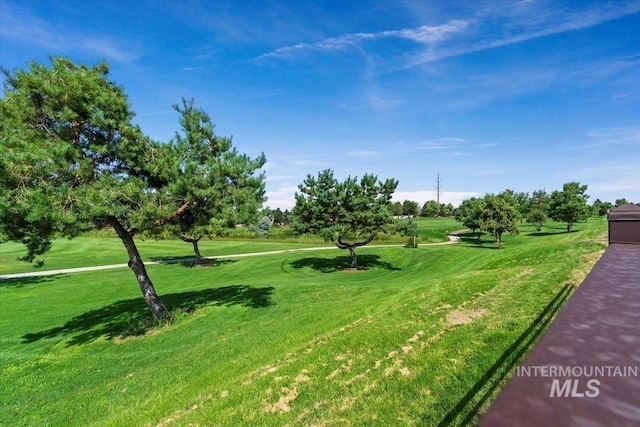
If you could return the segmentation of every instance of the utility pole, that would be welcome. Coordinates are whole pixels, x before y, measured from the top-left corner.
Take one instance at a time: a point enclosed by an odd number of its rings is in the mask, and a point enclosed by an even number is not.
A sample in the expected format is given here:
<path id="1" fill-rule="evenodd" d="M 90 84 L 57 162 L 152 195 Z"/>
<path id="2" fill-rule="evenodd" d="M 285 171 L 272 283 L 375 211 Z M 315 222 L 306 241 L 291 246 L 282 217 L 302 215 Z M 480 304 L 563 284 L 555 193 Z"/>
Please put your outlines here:
<path id="1" fill-rule="evenodd" d="M 437 174 L 437 202 L 439 206 L 440 204 L 440 193 L 441 195 L 440 186 L 440 182 L 439 174 Z"/>

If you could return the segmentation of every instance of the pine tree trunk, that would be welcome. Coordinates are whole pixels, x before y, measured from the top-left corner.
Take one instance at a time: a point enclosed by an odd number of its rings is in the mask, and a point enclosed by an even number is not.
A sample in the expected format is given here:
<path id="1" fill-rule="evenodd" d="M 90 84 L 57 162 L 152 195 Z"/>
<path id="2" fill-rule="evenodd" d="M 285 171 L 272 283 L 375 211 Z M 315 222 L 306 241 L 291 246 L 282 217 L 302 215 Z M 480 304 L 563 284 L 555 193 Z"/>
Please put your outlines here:
<path id="1" fill-rule="evenodd" d="M 354 269 L 358 269 L 357 259 L 354 247 L 353 246 L 349 246 L 348 248 L 350 252 L 351 260 L 351 264 L 350 268 Z"/>
<path id="2" fill-rule="evenodd" d="M 113 216 L 108 222 L 114 227 L 117 234 L 121 239 L 129 255 L 129 266 L 135 274 L 139 284 L 144 298 L 152 312 L 154 319 L 158 320 L 171 318 L 171 314 L 167 309 L 159 298 L 151 281 L 135 244 L 132 234 L 126 230 L 122 224 Z"/>
<path id="3" fill-rule="evenodd" d="M 572 222 L 568 222 L 567 225 L 567 231 L 569 234 L 572 230 Z"/>
<path id="4" fill-rule="evenodd" d="M 195 256 L 195 265 L 200 265 L 202 257 L 199 250 L 198 243 L 199 239 L 195 239 L 191 241 L 193 245 Z"/>

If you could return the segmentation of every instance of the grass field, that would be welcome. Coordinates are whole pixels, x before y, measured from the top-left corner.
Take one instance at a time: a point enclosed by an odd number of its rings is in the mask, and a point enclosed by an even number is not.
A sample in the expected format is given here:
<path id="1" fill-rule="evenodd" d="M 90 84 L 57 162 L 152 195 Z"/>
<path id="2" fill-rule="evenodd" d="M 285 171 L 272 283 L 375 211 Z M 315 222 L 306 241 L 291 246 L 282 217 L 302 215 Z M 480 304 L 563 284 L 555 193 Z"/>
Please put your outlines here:
<path id="1" fill-rule="evenodd" d="M 24 246 L 10 242 L 0 244 L 0 274 L 19 273 L 32 271 L 61 269 L 90 266 L 127 263 L 128 259 L 126 251 L 122 243 L 112 230 L 89 233 L 89 237 L 82 237 L 71 240 L 65 239 L 58 239 L 53 242 L 52 248 L 45 256 L 45 263 L 39 266 L 17 260 L 26 254 Z M 331 246 L 331 243 L 313 236 L 294 236 L 291 230 L 275 228 L 272 236 L 268 239 L 257 239 L 255 234 L 244 229 L 235 230 L 231 236 L 210 240 L 204 237 L 199 245 L 202 256 L 211 256 L 292 249 L 314 246 Z M 193 257 L 192 245 L 177 239 L 159 240 L 137 237 L 136 243 L 143 259 L 147 261 L 189 257 Z M 418 243 L 430 243 L 446 241 L 448 233 L 461 228 L 459 224 L 452 218 L 435 219 L 429 218 L 416 218 L 419 228 Z M 382 235 L 371 244 L 407 244 L 408 238 L 404 237 Z"/>
<path id="2" fill-rule="evenodd" d="M 0 425 L 53 426 L 284 425 L 458 425 L 470 423 L 485 409 L 513 368 L 567 297 L 570 285 L 578 285 L 604 248 L 607 221 L 595 218 L 567 235 L 562 224 L 552 224 L 539 234 L 524 226 L 520 236 L 505 236 L 504 251 L 465 235 L 462 244 L 445 246 L 361 248 L 358 261 L 370 269 L 356 272 L 341 271 L 348 262 L 347 254 L 334 250 L 221 260 L 214 267 L 193 269 L 179 264 L 149 266 L 149 272 L 164 303 L 177 314 L 174 323 L 158 328 L 146 324 L 149 313 L 133 276 L 128 269 L 0 281 Z M 99 258 L 107 251 L 102 239 L 84 239 L 84 250 L 67 255 L 59 248 L 59 262 L 111 262 Z M 247 241 L 217 245 L 214 250 L 237 252 Z M 152 257 L 163 256 L 157 247 L 149 248 Z M 189 245 L 183 244 L 181 255 L 189 255 Z"/>

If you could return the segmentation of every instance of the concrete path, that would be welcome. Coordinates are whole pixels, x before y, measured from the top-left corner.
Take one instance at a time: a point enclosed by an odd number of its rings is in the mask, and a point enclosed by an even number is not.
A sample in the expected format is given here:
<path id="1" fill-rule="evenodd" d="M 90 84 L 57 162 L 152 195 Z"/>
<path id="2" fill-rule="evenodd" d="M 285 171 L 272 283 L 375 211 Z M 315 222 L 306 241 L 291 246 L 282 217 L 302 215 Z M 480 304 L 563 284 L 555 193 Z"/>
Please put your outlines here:
<path id="1" fill-rule="evenodd" d="M 62 269 L 0 275 L 0 280 L 20 278 L 48 276 L 54 275 L 103 270 L 123 268 L 127 268 L 129 264 L 114 264 L 110 265 L 94 266 Z M 203 259 L 225 259 L 238 258 L 300 252 L 339 249 L 335 246 L 328 246 L 324 247 L 315 247 L 258 252 L 203 257 Z M 147 265 L 168 264 L 194 260 L 193 256 L 185 258 L 155 261 L 148 261 L 143 264 Z M 449 241 L 445 242 L 426 244 L 420 246 L 427 246 L 446 245 L 460 242 L 460 237 L 453 235 L 449 235 Z M 400 247 L 405 245 L 370 245 L 365 248 Z"/>

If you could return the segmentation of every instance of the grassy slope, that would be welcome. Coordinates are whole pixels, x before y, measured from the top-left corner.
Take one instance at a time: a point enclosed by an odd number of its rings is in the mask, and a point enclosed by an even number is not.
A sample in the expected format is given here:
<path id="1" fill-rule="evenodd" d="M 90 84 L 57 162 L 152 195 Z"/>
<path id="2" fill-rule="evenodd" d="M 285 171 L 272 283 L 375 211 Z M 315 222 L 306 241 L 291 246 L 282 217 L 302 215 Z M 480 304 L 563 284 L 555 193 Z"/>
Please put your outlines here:
<path id="1" fill-rule="evenodd" d="M 198 308 L 168 327 L 139 336 L 122 337 L 148 315 L 129 270 L 117 270 L 35 279 L 14 280 L 0 283 L 0 425 L 249 425 L 436 425 L 444 420 L 454 425 L 478 413 L 503 379 L 495 365 L 567 283 L 579 283 L 601 251 L 606 224 L 602 219 L 577 226 L 578 232 L 530 236 L 506 236 L 504 251 L 468 244 L 441 247 L 361 249 L 360 262 L 371 268 L 363 272 L 336 271 L 335 263 L 347 263 L 346 255 L 333 251 L 288 254 L 226 262 L 212 268 L 190 269 L 178 264 L 149 267 L 159 293 L 168 306 Z"/>

